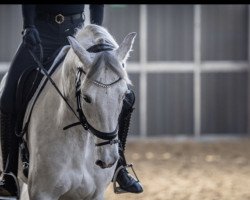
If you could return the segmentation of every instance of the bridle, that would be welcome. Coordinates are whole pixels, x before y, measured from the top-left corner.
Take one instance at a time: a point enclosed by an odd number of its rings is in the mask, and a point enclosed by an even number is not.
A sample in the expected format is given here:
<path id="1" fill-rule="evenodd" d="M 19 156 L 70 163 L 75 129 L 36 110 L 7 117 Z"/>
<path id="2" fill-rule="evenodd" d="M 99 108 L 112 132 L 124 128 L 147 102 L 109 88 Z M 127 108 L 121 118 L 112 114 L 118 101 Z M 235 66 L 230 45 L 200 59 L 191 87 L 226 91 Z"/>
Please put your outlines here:
<path id="1" fill-rule="evenodd" d="M 117 125 L 115 130 L 111 132 L 102 132 L 95 129 L 87 120 L 84 114 L 81 104 L 81 77 L 84 73 L 86 76 L 86 72 L 81 68 L 78 68 L 78 70 L 76 74 L 75 89 L 76 92 L 75 93 L 77 106 L 77 110 L 79 118 L 80 119 L 79 122 L 74 123 L 63 128 L 65 130 L 72 127 L 77 125 L 81 125 L 83 126 L 85 130 L 89 130 L 97 137 L 104 140 L 108 140 L 108 142 L 95 144 L 97 145 L 95 146 L 101 146 L 107 144 L 114 144 L 119 142 L 119 141 L 114 139 L 117 135 L 118 125 Z M 122 80 L 121 79 L 120 77 L 119 79 L 108 85 L 112 85 L 118 82 L 118 80 Z M 94 83 L 95 83 L 95 81 L 91 81 Z"/>
<path id="2" fill-rule="evenodd" d="M 29 49 L 29 52 L 35 61 L 38 65 L 38 66 L 44 73 L 48 79 L 52 84 L 56 90 L 79 121 L 77 122 L 64 127 L 63 130 L 65 130 L 75 126 L 80 125 L 86 130 L 90 130 L 91 133 L 98 138 L 107 141 L 95 144 L 95 146 L 101 146 L 110 144 L 110 145 L 118 143 L 120 143 L 119 139 L 114 139 L 117 137 L 118 125 L 117 125 L 115 130 L 111 132 L 102 132 L 95 129 L 87 120 L 84 114 L 81 104 L 81 78 L 82 74 L 86 74 L 86 73 L 82 68 L 78 68 L 78 69 L 76 73 L 75 86 L 75 92 L 77 107 L 77 114 L 75 111 L 64 96 L 63 95 L 47 71 L 34 53 Z M 109 51 L 114 50 L 114 46 L 110 44 L 97 44 L 88 48 L 87 51 L 93 53 L 97 53 L 103 51 Z M 107 88 L 121 80 L 121 78 L 118 79 L 112 83 L 108 84 L 104 84 L 97 81 L 91 81 L 98 86 Z M 42 51 L 43 53 L 41 44 L 39 44 L 40 50 L 41 53 Z M 40 55 L 40 60 L 42 60 L 41 57 L 44 57 Z"/>

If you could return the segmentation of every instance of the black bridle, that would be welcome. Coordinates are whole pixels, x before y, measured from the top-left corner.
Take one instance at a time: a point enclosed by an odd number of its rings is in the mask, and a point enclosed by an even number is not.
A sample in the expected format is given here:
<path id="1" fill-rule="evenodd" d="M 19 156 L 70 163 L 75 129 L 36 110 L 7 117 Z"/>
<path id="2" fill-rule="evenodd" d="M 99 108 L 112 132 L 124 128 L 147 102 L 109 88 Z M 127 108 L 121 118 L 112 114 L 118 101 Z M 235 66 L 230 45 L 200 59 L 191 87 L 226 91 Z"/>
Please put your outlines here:
<path id="1" fill-rule="evenodd" d="M 121 142 L 117 139 L 114 139 L 117 137 L 118 125 L 117 126 L 115 130 L 111 132 L 102 132 L 97 130 L 89 123 L 88 122 L 84 114 L 81 104 L 81 78 L 82 74 L 87 74 L 80 68 L 78 68 L 76 75 L 76 88 L 75 86 L 76 92 L 75 92 L 77 107 L 77 114 L 64 96 L 63 95 L 47 71 L 44 67 L 41 62 L 42 59 L 39 60 L 35 54 L 29 48 L 29 52 L 35 61 L 38 65 L 38 66 L 44 73 L 48 79 L 52 84 L 56 90 L 79 121 L 79 122 L 74 123 L 67 126 L 62 129 L 65 130 L 78 125 L 82 125 L 82 127 L 86 130 L 90 130 L 92 134 L 96 136 L 98 138 L 107 141 L 96 144 L 96 146 L 101 146 L 109 144 L 111 145 Z M 88 52 L 95 53 L 103 51 L 107 51 L 114 50 L 114 46 L 110 44 L 97 44 L 92 46 L 87 49 Z M 42 56 L 42 48 L 41 44 L 39 45 L 41 54 Z M 119 79 L 113 83 L 111 84 L 113 84 L 119 81 L 121 79 Z"/>
<path id="2" fill-rule="evenodd" d="M 79 118 L 79 122 L 74 123 L 63 128 L 65 130 L 72 127 L 77 125 L 81 125 L 83 126 L 85 130 L 89 130 L 97 137 L 104 140 L 109 140 L 112 145 L 114 141 L 113 140 L 117 135 L 118 125 L 115 130 L 111 132 L 102 132 L 97 130 L 92 126 L 88 122 L 83 112 L 83 110 L 81 104 L 81 87 L 80 89 L 81 83 L 81 78 L 82 74 L 86 74 L 85 71 L 82 70 L 82 68 L 78 68 L 78 70 L 76 74 L 76 88 L 75 93 L 77 104 L 77 110 Z M 99 144 L 98 146 L 100 146 Z"/>

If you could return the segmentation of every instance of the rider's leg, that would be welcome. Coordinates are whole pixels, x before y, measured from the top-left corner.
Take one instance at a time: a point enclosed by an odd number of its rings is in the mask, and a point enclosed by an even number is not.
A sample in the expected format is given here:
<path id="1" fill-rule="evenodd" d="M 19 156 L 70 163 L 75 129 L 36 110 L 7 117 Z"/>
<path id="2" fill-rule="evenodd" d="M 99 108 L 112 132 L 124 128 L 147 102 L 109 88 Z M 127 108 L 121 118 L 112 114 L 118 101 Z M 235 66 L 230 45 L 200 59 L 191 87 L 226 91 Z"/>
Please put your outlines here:
<path id="1" fill-rule="evenodd" d="M 21 74 L 27 66 L 34 65 L 34 61 L 30 57 L 27 50 L 23 44 L 21 44 L 14 58 L 7 75 L 5 84 L 2 93 L 0 101 L 0 106 L 1 128 L 0 133 L 1 131 L 1 145 L 3 162 L 3 166 L 4 174 L 0 183 L 0 196 L 6 194 L 8 190 L 10 196 L 16 196 L 17 192 L 17 188 L 14 177 L 8 173 L 12 173 L 12 175 L 17 176 L 18 162 L 18 152 L 19 148 L 18 143 L 18 138 L 15 133 L 16 111 L 15 107 L 16 89 L 18 80 Z"/>
<path id="2" fill-rule="evenodd" d="M 2 162 L 4 173 L 2 181 L 0 183 L 0 197 L 1 195 L 8 196 L 16 196 L 17 192 L 17 186 L 15 176 L 17 175 L 18 153 L 18 141 L 15 135 L 14 134 L 14 125 L 15 119 L 14 121 L 15 116 L 11 113 L 5 112 L 2 110 L 0 111 L 1 129 L 1 142 L 2 158 Z"/>
<path id="3" fill-rule="evenodd" d="M 0 134 L 3 163 L 3 167 L 4 173 L 3 177 L 0 183 L 0 196 L 6 196 L 7 191 L 9 191 L 9 196 L 17 196 L 17 187 L 15 184 L 13 177 L 8 174 L 11 173 L 17 178 L 18 161 L 19 143 L 19 139 L 15 133 L 16 120 L 18 112 L 20 108 L 16 106 L 16 101 L 19 99 L 16 99 L 17 84 L 19 79 L 21 75 L 27 68 L 32 67 L 36 68 L 37 65 L 32 57 L 28 51 L 28 48 L 22 43 L 19 48 L 12 62 L 7 75 L 5 84 L 2 93 L 0 101 L 1 123 Z M 37 86 L 41 79 L 43 75 L 39 74 L 35 85 Z M 45 68 L 49 67 L 52 62 L 46 62 Z M 38 48 L 34 51 L 39 58 L 39 50 Z M 45 56 L 50 52 L 52 54 L 55 50 L 51 51 L 45 51 Z M 31 76 L 35 76 L 35 72 L 31 75 Z M 59 47 L 57 45 L 55 49 Z M 27 106 L 23 104 L 22 106 Z M 25 109 L 24 107 L 20 109 Z"/>
<path id="4" fill-rule="evenodd" d="M 7 75 L 5 84 L 2 93 L 0 101 L 1 125 L 0 134 L 3 163 L 4 175 L 0 183 L 0 197 L 5 195 L 7 193 L 6 190 L 12 195 L 10 196 L 16 196 L 17 192 L 17 188 L 14 181 L 12 176 L 8 175 L 10 173 L 17 177 L 18 161 L 19 143 L 19 139 L 15 133 L 16 120 L 19 108 L 16 104 L 17 99 L 16 98 L 17 84 L 19 79 L 21 75 L 27 68 L 32 67 L 36 68 L 37 64 L 32 57 L 29 52 L 27 47 L 22 43 L 19 48 L 11 64 Z M 45 67 L 46 69 L 51 65 L 52 61 L 48 61 L 47 57 L 55 52 L 60 46 L 58 45 L 53 45 L 54 49 L 52 48 L 44 51 L 45 59 L 47 61 Z M 36 87 L 41 79 L 43 75 L 39 74 L 36 81 Z M 34 52 L 39 58 L 39 50 L 37 47 Z M 30 76 L 34 76 L 36 72 L 35 72 Z M 27 106 L 23 104 L 22 106 Z M 34 92 L 35 90 L 31 91 Z"/>
<path id="5" fill-rule="evenodd" d="M 120 141 L 119 148 L 120 159 L 118 161 L 116 170 L 120 169 L 119 170 L 116 179 L 121 189 L 125 190 L 127 192 L 135 193 L 139 193 L 143 192 L 143 189 L 141 185 L 138 180 L 136 180 L 130 175 L 125 167 L 127 164 L 124 153 L 125 153 L 126 140 L 127 138 L 128 130 L 132 112 L 133 112 L 133 107 L 135 100 L 135 96 L 132 90 L 130 90 L 130 93 L 126 94 L 126 96 L 123 102 L 123 106 L 119 119 L 119 127 L 118 136 Z"/>
<path id="6" fill-rule="evenodd" d="M 4 158 L 3 169 L 8 170 L 4 172 L 12 172 L 16 177 L 17 173 L 18 153 L 18 139 L 15 134 L 14 128 L 16 121 L 16 93 L 18 80 L 25 69 L 32 66 L 37 67 L 37 65 L 30 54 L 27 47 L 22 42 L 18 49 L 9 69 L 4 88 L 3 89 L 0 101 L 1 121 L 1 125 L 0 129 L 1 133 L 1 138 L 0 136 L 3 151 L 2 152 L 2 157 Z M 43 21 L 38 20 L 35 22 L 41 38 L 43 48 L 43 52 L 44 56 L 43 62 L 46 63 L 45 68 L 48 70 L 53 60 L 51 57 L 61 46 L 69 44 L 66 36 L 73 35 L 75 31 L 74 27 L 78 24 L 82 23 L 84 21 L 82 19 L 78 19 L 73 22 L 69 21 L 64 23 L 60 25 L 54 25 L 50 23 Z M 15 189 L 9 187 L 10 178 L 5 174 L 0 182 L 0 196 L 7 196 L 5 192 L 9 191 L 10 195 L 16 195 L 16 192 L 12 193 Z M 40 52 L 38 48 L 34 51 L 39 59 Z M 10 162 L 7 162 L 7 157 L 9 157 Z M 41 81 L 41 76 L 39 76 L 39 80 L 37 82 Z"/>

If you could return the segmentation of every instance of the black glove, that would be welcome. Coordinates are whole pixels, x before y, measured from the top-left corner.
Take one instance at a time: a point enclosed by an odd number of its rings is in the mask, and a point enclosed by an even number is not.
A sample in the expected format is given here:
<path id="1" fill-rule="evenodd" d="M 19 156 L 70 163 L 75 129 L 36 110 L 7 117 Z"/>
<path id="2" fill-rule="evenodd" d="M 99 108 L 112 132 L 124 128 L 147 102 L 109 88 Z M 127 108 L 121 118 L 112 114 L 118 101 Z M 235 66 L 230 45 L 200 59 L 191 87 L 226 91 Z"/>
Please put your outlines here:
<path id="1" fill-rule="evenodd" d="M 28 46 L 28 47 L 33 49 L 34 48 L 39 44 L 41 43 L 41 41 L 38 30 L 34 27 L 27 27 L 29 28 L 24 28 L 26 29 L 22 32 L 23 38 L 23 40 L 24 44 Z"/>

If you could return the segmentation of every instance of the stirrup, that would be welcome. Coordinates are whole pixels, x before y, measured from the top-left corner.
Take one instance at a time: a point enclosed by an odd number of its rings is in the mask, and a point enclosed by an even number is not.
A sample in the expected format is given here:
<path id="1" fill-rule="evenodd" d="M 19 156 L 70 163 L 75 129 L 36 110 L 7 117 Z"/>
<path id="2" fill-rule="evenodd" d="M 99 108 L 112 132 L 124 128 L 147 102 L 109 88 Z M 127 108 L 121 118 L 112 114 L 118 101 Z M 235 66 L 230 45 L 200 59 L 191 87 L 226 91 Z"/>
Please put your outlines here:
<path id="1" fill-rule="evenodd" d="M 0 200 L 19 200 L 20 198 L 20 187 L 18 179 L 15 175 L 15 174 L 11 172 L 7 173 L 2 171 L 0 173 L 2 175 L 6 175 L 10 176 L 14 179 L 17 189 L 17 196 L 4 197 L 0 196 Z"/>
<path id="2" fill-rule="evenodd" d="M 133 164 L 128 164 L 125 166 L 121 165 L 121 166 L 117 168 L 116 173 L 115 171 L 114 176 L 112 180 L 113 182 L 113 187 L 114 193 L 118 194 L 129 193 L 129 192 L 125 190 L 118 186 L 117 187 L 116 181 L 117 183 L 116 179 L 117 181 L 117 176 L 121 169 L 126 168 L 131 168 L 136 179 L 136 182 L 140 182 L 133 168 Z"/>

